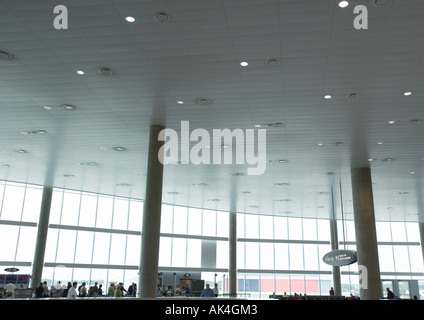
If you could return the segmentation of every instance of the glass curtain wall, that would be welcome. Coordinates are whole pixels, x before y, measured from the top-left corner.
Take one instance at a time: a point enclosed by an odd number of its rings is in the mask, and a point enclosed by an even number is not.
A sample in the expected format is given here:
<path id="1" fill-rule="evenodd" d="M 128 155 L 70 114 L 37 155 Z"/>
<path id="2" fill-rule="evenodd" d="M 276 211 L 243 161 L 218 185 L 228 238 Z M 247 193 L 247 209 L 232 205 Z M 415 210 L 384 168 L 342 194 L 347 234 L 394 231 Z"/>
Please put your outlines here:
<path id="1" fill-rule="evenodd" d="M 53 194 L 43 276 L 49 285 L 58 281 L 65 283 L 74 281 L 90 283 L 98 282 L 106 286 L 111 282 L 123 282 L 126 288 L 133 282 L 138 282 L 138 270 L 142 226 L 143 204 L 141 200 L 60 189 L 54 189 Z M 288 294 L 327 295 L 332 283 L 332 268 L 322 261 L 323 255 L 331 250 L 330 243 L 329 221 L 322 219 L 305 219 L 271 215 L 237 213 L 237 291 L 242 295 L 253 298 L 267 298 L 272 294 Z M 202 279 L 211 284 L 218 283 L 220 292 L 228 294 L 229 238 L 229 212 L 192 208 L 163 204 L 162 211 L 159 262 L 159 270 L 168 271 L 201 272 Z M 7 241 L 0 251 L 0 268 L 4 269 L 11 266 L 19 267 L 21 273 L 30 274 L 35 247 L 38 220 L 43 187 L 9 182 L 0 182 L 0 233 Z M 381 276 L 383 280 L 419 280 L 420 295 L 424 297 L 423 263 L 418 224 L 413 222 L 376 222 Z M 359 284 L 357 265 L 341 267 L 342 295 L 359 294 Z M 353 220 L 338 224 L 339 247 L 355 250 L 355 237 Z"/>

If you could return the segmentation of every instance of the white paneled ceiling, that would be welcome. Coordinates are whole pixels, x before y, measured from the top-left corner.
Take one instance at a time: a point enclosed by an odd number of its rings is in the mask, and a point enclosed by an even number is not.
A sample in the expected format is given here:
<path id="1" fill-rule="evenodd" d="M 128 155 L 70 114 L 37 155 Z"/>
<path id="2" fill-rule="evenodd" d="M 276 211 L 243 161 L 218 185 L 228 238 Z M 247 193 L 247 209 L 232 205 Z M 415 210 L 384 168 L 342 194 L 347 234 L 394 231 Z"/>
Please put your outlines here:
<path id="1" fill-rule="evenodd" d="M 12 60 L 0 60 L 0 179 L 54 186 L 144 199 L 149 126 L 156 123 L 179 131 L 182 120 L 190 121 L 190 129 L 255 129 L 258 124 L 267 130 L 267 154 L 266 173 L 257 176 L 246 175 L 249 165 L 215 165 L 169 164 L 165 166 L 163 201 L 182 205 L 278 215 L 329 218 L 332 210 L 332 191 L 338 216 L 352 217 L 350 168 L 370 165 L 372 172 L 376 217 L 381 220 L 421 220 L 424 170 L 423 126 L 424 112 L 424 2 L 420 0 L 391 0 L 387 6 L 377 7 L 369 0 L 353 0 L 347 8 L 339 8 L 337 0 L 80 0 L 66 1 L 0 0 L 0 50 L 14 55 Z M 69 25 L 67 30 L 55 30 L 53 9 L 60 3 L 68 8 Z M 356 30 L 353 25 L 355 5 L 365 5 L 368 9 L 368 30 Z M 158 22 L 154 17 L 155 12 L 168 12 L 171 22 Z M 101 66 L 113 69 L 113 75 L 99 75 Z M 196 105 L 198 97 L 212 100 L 210 105 Z M 278 59 L 280 65 L 268 66 L 267 59 Z M 76 110 L 63 110 L 63 104 L 75 105 Z M 44 130 L 44 134 L 24 134 L 20 132 Z M 134 16 L 135 22 L 126 22 L 126 16 Z M 266 126 L 275 122 L 284 123 L 279 127 Z M 356 93 L 356 99 L 347 98 L 350 93 Z M 125 151 L 116 151 L 113 147 L 125 147 Z M 250 65 L 242 67 L 240 61 L 247 61 Z M 27 154 L 15 152 L 27 149 Z"/>

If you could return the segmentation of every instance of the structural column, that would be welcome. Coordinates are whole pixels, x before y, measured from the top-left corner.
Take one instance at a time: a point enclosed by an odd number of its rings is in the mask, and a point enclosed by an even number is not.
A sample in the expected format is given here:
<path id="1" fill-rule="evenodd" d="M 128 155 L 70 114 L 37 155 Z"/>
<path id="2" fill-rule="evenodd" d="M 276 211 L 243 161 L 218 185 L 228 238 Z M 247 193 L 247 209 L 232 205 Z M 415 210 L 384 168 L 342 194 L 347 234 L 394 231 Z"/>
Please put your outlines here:
<path id="1" fill-rule="evenodd" d="M 341 296 L 341 281 L 340 266 L 332 266 L 333 285 L 334 293 L 335 296 Z M 337 224 L 337 220 L 331 218 L 330 222 L 331 244 L 331 249 L 332 251 L 337 250 L 339 249 L 338 245 Z"/>
<path id="2" fill-rule="evenodd" d="M 147 173 L 146 190 L 143 213 L 142 241 L 141 246 L 140 262 L 139 279 L 140 297 L 147 298 L 151 298 L 156 297 L 159 250 L 161 213 L 162 197 L 163 171 L 163 157 L 160 162 L 158 158 L 164 156 L 159 152 L 165 141 L 158 141 L 159 133 L 164 127 L 157 125 L 152 125 L 150 128 L 148 163 Z"/>
<path id="3" fill-rule="evenodd" d="M 38 226 L 37 236 L 34 256 L 32 268 L 31 281 L 31 288 L 35 289 L 41 281 L 42 277 L 43 268 L 48 229 L 53 189 L 54 188 L 48 187 L 44 187 L 43 192 L 40 212 Z"/>
<path id="4" fill-rule="evenodd" d="M 420 239 L 421 243 L 421 247 L 423 260 L 424 260 L 424 222 L 421 222 L 420 220 L 419 225 Z"/>
<path id="5" fill-rule="evenodd" d="M 374 208 L 371 175 L 370 168 L 351 168 L 352 190 L 357 251 L 360 286 L 360 297 L 364 300 L 377 300 L 382 297 L 381 284 L 379 265 Z"/>
<path id="6" fill-rule="evenodd" d="M 237 216 L 236 212 L 230 212 L 229 217 L 230 221 L 229 222 L 229 296 L 236 296 L 237 294 L 237 236 Z"/>

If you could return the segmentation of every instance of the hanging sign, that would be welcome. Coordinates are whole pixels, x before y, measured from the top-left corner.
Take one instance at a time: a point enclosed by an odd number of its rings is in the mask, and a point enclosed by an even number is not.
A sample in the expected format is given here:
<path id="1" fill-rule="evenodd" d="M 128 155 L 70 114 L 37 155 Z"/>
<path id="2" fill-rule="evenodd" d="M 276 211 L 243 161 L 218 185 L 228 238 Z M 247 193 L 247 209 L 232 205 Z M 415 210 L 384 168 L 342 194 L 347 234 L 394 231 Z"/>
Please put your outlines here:
<path id="1" fill-rule="evenodd" d="M 323 260 L 326 263 L 333 266 L 340 266 L 349 265 L 354 263 L 357 262 L 357 254 L 355 251 L 349 250 L 333 250 L 324 255 Z"/>
<path id="2" fill-rule="evenodd" d="M 11 267 L 4 269 L 4 271 L 11 272 L 15 272 L 19 271 L 19 269 L 14 267 Z"/>

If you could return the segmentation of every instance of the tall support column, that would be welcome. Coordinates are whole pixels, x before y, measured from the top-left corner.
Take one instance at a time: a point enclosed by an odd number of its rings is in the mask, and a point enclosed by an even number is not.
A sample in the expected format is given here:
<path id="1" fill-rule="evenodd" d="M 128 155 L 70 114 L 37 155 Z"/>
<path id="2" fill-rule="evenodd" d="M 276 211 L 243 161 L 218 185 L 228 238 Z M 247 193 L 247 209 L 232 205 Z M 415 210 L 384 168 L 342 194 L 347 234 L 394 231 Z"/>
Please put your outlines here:
<path id="1" fill-rule="evenodd" d="M 148 163 L 147 173 L 146 190 L 143 213 L 142 241 L 141 246 L 140 262 L 139 279 L 140 297 L 147 298 L 151 298 L 156 297 L 159 251 L 161 211 L 163 176 L 163 161 L 159 161 L 160 149 L 163 145 L 165 141 L 158 141 L 160 131 L 165 128 L 158 125 L 151 125 L 150 129 Z"/>
<path id="2" fill-rule="evenodd" d="M 229 222 L 229 296 L 237 296 L 237 216 L 236 212 L 230 212 L 229 217 L 230 221 Z"/>
<path id="3" fill-rule="evenodd" d="M 379 266 L 378 252 L 375 221 L 373 198 L 372 185 L 370 168 L 351 168 L 352 188 L 355 228 L 358 264 L 360 281 L 360 297 L 364 300 L 377 300 L 382 297 L 380 271 Z"/>
<path id="4" fill-rule="evenodd" d="M 43 268 L 48 229 L 53 189 L 54 188 L 48 187 L 44 187 L 43 190 L 42 199 L 39 218 L 38 227 L 35 250 L 32 268 L 31 283 L 30 288 L 35 289 L 41 281 L 42 277 Z"/>
<path id="5" fill-rule="evenodd" d="M 340 266 L 333 266 L 332 269 L 333 283 L 333 287 L 335 296 L 341 296 L 341 279 Z M 338 244 L 337 225 L 337 220 L 331 218 L 330 222 L 331 244 L 331 250 L 338 250 L 339 248 Z"/>

